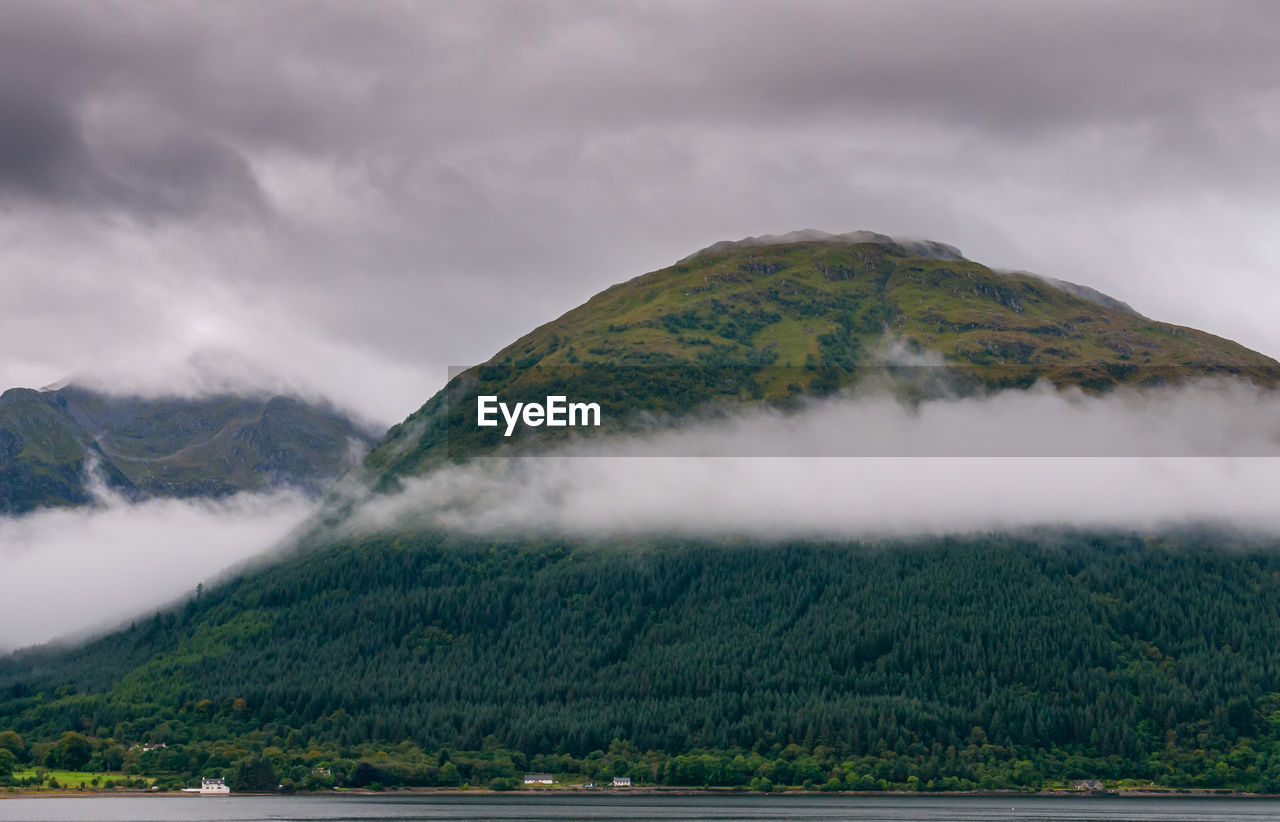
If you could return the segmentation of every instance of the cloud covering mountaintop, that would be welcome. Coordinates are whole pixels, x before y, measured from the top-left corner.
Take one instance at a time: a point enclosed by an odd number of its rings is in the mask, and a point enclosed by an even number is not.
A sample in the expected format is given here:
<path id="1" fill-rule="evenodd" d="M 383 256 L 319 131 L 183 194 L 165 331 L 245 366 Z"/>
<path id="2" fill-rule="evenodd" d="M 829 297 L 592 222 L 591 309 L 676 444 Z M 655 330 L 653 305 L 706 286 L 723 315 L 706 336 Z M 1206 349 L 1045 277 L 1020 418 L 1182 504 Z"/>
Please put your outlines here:
<path id="1" fill-rule="evenodd" d="M 811 229 L 803 229 L 780 234 L 765 235 L 734 241 L 720 241 L 681 259 L 680 264 L 704 255 L 748 248 L 806 242 L 814 242 L 834 245 L 851 245 L 870 242 L 896 245 L 915 256 L 932 259 L 953 260 L 963 260 L 964 256 L 958 248 L 937 241 L 897 237 L 893 237 L 866 230 L 859 230 L 837 234 Z"/>

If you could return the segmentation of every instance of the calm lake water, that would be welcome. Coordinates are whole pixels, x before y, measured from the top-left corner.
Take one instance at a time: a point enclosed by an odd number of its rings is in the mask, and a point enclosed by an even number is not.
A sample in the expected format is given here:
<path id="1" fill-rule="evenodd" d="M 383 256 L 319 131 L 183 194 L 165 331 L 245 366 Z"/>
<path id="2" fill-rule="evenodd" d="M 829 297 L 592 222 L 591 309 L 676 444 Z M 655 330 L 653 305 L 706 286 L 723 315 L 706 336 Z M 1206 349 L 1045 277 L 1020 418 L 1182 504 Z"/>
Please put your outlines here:
<path id="1" fill-rule="evenodd" d="M 1041 820 L 1060 822 L 1106 822 L 1168 820 L 1175 822 L 1230 822 L 1280 819 L 1280 800 L 1223 799 L 886 797 L 659 796 L 495 797 L 393 796 L 379 797 L 88 797 L 0 798 L 0 820 L 31 822 L 213 822 L 375 820 L 519 820 L 531 822 L 603 822 L 661 820 L 778 820 L 782 822 L 820 822 L 890 820 L 897 822 L 1013 822 Z"/>

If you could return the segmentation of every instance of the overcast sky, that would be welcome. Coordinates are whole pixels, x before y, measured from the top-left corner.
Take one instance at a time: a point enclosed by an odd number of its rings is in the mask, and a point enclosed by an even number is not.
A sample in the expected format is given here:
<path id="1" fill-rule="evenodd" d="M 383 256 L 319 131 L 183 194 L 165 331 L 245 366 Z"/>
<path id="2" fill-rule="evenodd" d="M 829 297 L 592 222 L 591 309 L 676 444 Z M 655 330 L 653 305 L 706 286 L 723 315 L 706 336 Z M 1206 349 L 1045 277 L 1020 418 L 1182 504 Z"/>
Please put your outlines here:
<path id="1" fill-rule="evenodd" d="M 1280 2 L 708 2 L 64 3 L 7 1 L 0 16 L 0 386 L 39 386 L 82 373 L 125 387 L 182 387 L 207 368 L 316 391 L 385 424 L 404 417 L 445 381 L 447 366 L 471 364 L 614 282 L 658 268 L 714 241 L 810 227 L 835 232 L 864 229 L 952 242 L 975 260 L 1091 284 L 1162 320 L 1194 325 L 1280 356 L 1280 62 Z"/>

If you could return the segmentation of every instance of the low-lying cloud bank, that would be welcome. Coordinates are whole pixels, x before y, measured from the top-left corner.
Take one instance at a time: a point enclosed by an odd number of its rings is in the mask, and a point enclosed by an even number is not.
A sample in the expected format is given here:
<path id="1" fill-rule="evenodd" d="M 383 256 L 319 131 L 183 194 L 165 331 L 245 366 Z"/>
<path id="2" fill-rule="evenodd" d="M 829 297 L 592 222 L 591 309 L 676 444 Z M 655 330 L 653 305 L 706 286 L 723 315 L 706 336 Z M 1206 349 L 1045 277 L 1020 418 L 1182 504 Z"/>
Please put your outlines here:
<path id="1" fill-rule="evenodd" d="M 346 537 L 377 530 L 440 527 L 484 534 L 542 533 L 582 539 L 675 533 L 696 537 L 813 538 L 903 537 L 1051 526 L 1150 529 L 1209 523 L 1280 537 L 1280 400 L 1248 385 L 1217 382 L 1096 397 L 1044 389 L 967 399 L 938 399 L 908 407 L 880 393 L 814 402 L 797 412 L 754 411 L 642 434 L 579 440 L 541 457 L 483 458 L 408 480 L 400 494 L 365 496 L 335 536 Z M 90 484 L 100 503 L 93 508 L 43 511 L 17 518 L 0 518 L 0 558 L 8 584 L 0 601 L 0 650 L 41 642 L 138 616 L 190 592 L 197 583 L 282 544 L 315 511 L 315 504 L 294 493 L 244 494 L 218 501 L 159 500 L 131 503 L 112 495 L 96 478 Z"/>
<path id="2" fill-rule="evenodd" d="M 1280 483 L 1280 400 L 1257 389 L 1236 383 L 1214 382 L 1175 388 L 1117 392 L 1101 397 L 1043 389 L 971 399 L 929 401 L 911 409 L 886 396 L 847 397 L 814 403 L 798 413 L 753 412 L 656 433 L 579 442 L 541 457 L 483 459 L 408 481 L 400 494 L 368 499 L 346 526 L 352 533 L 387 528 L 433 526 L 484 532 L 532 531 L 573 536 L 613 536 L 673 532 L 702 535 L 831 537 L 955 533 L 1049 525 L 1145 529 L 1196 523 L 1219 524 L 1280 534 L 1280 509 L 1274 498 Z"/>
<path id="3" fill-rule="evenodd" d="M 217 501 L 151 500 L 134 504 L 106 494 L 99 485 L 100 505 L 92 508 L 43 510 L 20 517 L 0 517 L 0 560 L 7 585 L 0 599 L 0 651 L 54 639 L 145 613 L 191 591 L 200 582 L 233 565 L 260 554 L 277 544 L 314 509 L 314 504 L 296 492 L 256 494 L 245 493 Z"/>

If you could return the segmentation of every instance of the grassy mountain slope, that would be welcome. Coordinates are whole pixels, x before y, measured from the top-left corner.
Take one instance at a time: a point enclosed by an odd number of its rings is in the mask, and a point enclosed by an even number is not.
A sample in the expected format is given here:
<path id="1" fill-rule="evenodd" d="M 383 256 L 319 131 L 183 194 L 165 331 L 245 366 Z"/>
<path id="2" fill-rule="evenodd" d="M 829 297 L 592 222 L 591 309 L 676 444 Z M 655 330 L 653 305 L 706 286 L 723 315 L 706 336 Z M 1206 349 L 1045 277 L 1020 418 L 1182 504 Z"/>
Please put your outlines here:
<path id="1" fill-rule="evenodd" d="M 905 244 L 863 232 L 848 237 L 764 245 L 721 243 L 671 266 L 616 285 L 507 346 L 486 363 L 463 374 L 390 433 L 366 458 L 366 467 L 386 484 L 396 476 L 418 474 L 445 458 L 481 451 L 502 443 L 501 432 L 475 429 L 472 397 L 485 392 L 513 399 L 541 398 L 555 392 L 602 401 L 608 418 L 619 419 L 635 411 L 680 413 L 706 401 L 777 402 L 799 393 L 823 393 L 849 384 L 895 349 L 935 352 L 955 374 L 991 388 L 1028 385 L 1038 379 L 1100 391 L 1118 383 L 1179 379 L 1189 375 L 1232 373 L 1274 385 L 1280 363 L 1213 334 L 1148 319 L 1119 302 L 1085 288 L 1021 273 L 996 272 L 938 244 Z"/>
<path id="2" fill-rule="evenodd" d="M 247 397 L 227 395 L 193 399 L 110 396 L 71 385 L 55 391 L 11 390 L 0 396 L 0 513 L 21 513 L 38 507 L 89 503 L 85 477 L 91 463 L 112 488 L 128 496 L 215 496 L 288 484 L 317 494 L 352 464 L 353 455 L 370 445 L 372 434 L 340 413 L 288 397 Z"/>

